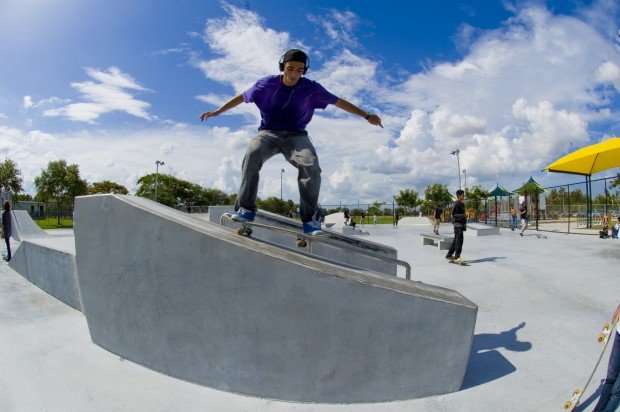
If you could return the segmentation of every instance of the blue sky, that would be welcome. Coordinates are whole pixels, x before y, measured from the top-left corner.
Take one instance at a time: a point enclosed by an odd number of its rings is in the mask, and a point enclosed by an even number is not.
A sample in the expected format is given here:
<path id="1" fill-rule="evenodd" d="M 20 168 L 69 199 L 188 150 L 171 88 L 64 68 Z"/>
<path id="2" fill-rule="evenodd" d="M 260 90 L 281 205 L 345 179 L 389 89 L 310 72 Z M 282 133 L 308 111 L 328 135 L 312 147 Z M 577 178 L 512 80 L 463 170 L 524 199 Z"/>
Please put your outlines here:
<path id="1" fill-rule="evenodd" d="M 316 113 L 308 129 L 317 148 L 323 171 L 321 203 L 388 201 L 399 189 L 412 188 L 422 192 L 427 185 L 440 181 L 454 191 L 458 186 L 456 158 L 449 153 L 459 147 L 461 169 L 467 169 L 467 185 L 479 184 L 490 189 L 498 181 L 513 190 L 532 175 L 545 186 L 580 180 L 574 176 L 540 173 L 540 169 L 570 151 L 620 134 L 619 98 L 620 78 L 619 5 L 614 1 L 449 1 L 445 2 L 365 1 L 242 1 L 0 0 L 0 152 L 17 162 L 24 175 L 26 192 L 34 193 L 32 181 L 51 160 L 63 159 L 78 164 L 87 181 L 113 180 L 135 191 L 137 178 L 155 170 L 155 160 L 166 161 L 161 171 L 206 186 L 236 193 L 244 149 L 259 124 L 258 111 L 246 104 L 200 125 L 198 115 L 218 106 L 263 76 L 277 73 L 277 59 L 290 47 L 304 48 L 311 57 L 308 75 L 339 96 L 382 116 L 385 129 L 380 129 L 332 107 Z M 284 168 L 284 197 L 297 199 L 296 171 L 279 156 L 268 161 L 261 175 L 260 197 L 280 196 L 280 168 Z M 616 174 L 616 169 L 594 177 Z"/>

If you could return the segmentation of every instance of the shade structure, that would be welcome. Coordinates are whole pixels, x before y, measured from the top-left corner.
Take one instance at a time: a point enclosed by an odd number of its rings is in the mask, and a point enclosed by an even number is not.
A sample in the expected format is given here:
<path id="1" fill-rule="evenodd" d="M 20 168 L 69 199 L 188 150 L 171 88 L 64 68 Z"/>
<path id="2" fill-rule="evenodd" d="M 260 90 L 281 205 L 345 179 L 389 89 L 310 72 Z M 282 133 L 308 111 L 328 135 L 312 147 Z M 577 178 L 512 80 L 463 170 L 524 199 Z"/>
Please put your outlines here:
<path id="1" fill-rule="evenodd" d="M 575 174 L 590 176 L 595 173 L 620 166 L 620 138 L 614 137 L 603 142 L 591 145 L 575 151 L 555 161 L 543 169 L 552 172 Z"/>
<path id="2" fill-rule="evenodd" d="M 498 183 L 496 183 L 496 186 L 490 191 L 489 192 L 489 197 L 497 197 L 510 196 L 514 194 L 506 189 Z"/>
<path id="3" fill-rule="evenodd" d="M 592 221 L 591 178 L 592 174 L 613 168 L 620 167 L 620 138 L 615 137 L 602 142 L 585 147 L 563 157 L 557 160 L 543 169 L 553 172 L 584 175 L 586 180 L 586 189 L 588 201 L 587 206 L 587 220 L 586 224 L 589 229 L 592 225 Z"/>
<path id="4" fill-rule="evenodd" d="M 496 181 L 496 186 L 488 193 L 488 197 L 494 197 L 494 206 L 495 224 L 496 228 L 498 225 L 498 218 L 497 201 L 497 197 L 511 196 L 513 193 L 509 191 L 503 187 L 497 182 Z"/>
<path id="5" fill-rule="evenodd" d="M 526 193 L 528 188 L 536 188 L 542 190 L 540 191 L 544 191 L 544 188 L 537 182 L 532 178 L 534 177 L 530 177 L 528 181 L 524 183 L 521 187 L 515 190 L 514 192 L 519 194 L 522 195 Z"/>

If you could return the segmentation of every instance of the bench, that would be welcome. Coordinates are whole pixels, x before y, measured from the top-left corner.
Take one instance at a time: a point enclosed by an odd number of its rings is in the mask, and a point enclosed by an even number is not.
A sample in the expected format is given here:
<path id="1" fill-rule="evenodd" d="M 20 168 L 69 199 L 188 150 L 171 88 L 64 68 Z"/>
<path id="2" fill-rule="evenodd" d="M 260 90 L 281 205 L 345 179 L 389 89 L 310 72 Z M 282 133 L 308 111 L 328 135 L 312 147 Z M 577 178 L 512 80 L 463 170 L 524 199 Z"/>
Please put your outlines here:
<path id="1" fill-rule="evenodd" d="M 439 250 L 448 250 L 453 240 L 453 236 L 448 236 L 432 234 L 420 234 L 423 238 L 423 245 L 437 245 Z"/>

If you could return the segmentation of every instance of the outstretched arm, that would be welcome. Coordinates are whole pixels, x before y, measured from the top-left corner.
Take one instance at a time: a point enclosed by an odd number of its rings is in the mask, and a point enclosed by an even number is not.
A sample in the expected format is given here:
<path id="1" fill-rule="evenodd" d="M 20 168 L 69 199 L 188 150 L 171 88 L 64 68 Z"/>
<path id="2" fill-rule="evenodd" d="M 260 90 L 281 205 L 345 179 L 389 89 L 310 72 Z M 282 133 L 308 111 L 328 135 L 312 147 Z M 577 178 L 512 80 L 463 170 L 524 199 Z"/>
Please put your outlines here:
<path id="1" fill-rule="evenodd" d="M 237 106 L 243 102 L 243 95 L 239 94 L 230 100 L 219 108 L 213 111 L 209 111 L 204 113 L 199 117 L 201 122 L 208 118 L 217 116 Z"/>
<path id="2" fill-rule="evenodd" d="M 370 124 L 379 126 L 383 128 L 381 121 L 381 119 L 378 115 L 369 113 L 364 111 L 358 107 L 351 103 L 343 99 L 339 98 L 335 105 L 337 107 L 348 112 L 362 117 L 366 119 Z"/>

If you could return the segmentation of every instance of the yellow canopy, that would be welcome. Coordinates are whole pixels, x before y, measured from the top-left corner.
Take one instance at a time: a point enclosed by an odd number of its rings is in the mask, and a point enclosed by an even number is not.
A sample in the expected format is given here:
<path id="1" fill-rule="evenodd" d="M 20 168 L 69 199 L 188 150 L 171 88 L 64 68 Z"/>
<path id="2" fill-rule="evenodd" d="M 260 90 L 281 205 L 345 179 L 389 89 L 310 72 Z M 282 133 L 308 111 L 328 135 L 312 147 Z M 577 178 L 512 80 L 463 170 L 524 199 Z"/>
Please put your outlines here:
<path id="1" fill-rule="evenodd" d="M 615 137 L 608 140 L 582 148 L 557 160 L 543 169 L 552 172 L 575 174 L 590 176 L 595 173 L 612 168 L 620 167 L 620 138 Z"/>

